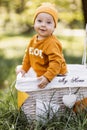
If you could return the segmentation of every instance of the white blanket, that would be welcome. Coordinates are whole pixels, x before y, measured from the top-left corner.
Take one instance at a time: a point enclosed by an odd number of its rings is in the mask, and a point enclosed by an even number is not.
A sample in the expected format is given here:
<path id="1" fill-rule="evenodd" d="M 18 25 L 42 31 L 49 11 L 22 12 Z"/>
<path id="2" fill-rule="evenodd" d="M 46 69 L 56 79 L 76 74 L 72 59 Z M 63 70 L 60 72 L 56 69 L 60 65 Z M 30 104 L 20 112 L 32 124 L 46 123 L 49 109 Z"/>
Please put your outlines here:
<path id="1" fill-rule="evenodd" d="M 68 67 L 68 74 L 67 72 L 66 76 L 57 76 L 43 89 L 38 88 L 38 84 L 39 82 L 34 71 L 31 68 L 30 71 L 24 76 L 26 77 L 21 77 L 21 74 L 18 74 L 16 81 L 16 85 L 15 86 L 17 90 L 24 92 L 35 91 L 49 89 L 57 88 L 72 87 L 87 87 L 87 70 L 86 66 L 78 64 L 69 64 L 67 65 Z"/>

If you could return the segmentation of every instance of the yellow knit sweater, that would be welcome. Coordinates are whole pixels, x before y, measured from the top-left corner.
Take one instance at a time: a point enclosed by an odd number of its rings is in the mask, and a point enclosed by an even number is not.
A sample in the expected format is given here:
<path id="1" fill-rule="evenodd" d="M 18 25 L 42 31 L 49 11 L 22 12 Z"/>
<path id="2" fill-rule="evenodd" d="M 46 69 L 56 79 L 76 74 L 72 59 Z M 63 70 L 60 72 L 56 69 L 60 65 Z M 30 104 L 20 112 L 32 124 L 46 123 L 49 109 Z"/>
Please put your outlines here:
<path id="1" fill-rule="evenodd" d="M 37 37 L 37 35 L 35 35 L 31 40 L 25 52 L 24 58 L 23 59 L 22 66 L 23 70 L 28 71 L 30 67 L 32 67 L 36 73 L 38 77 L 42 75 L 45 76 L 50 82 L 56 75 L 61 74 L 65 74 L 67 72 L 67 68 L 65 60 L 62 53 L 62 48 L 61 44 L 58 40 L 54 35 L 52 35 L 43 40 L 39 40 L 38 42 Z"/>

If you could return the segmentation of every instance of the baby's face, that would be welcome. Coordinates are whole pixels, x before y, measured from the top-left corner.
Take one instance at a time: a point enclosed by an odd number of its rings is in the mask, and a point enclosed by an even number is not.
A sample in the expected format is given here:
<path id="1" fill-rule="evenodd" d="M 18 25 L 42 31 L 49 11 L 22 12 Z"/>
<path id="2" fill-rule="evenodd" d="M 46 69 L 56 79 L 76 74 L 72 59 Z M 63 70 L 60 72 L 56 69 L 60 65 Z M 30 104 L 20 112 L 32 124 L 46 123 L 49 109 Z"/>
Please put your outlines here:
<path id="1" fill-rule="evenodd" d="M 35 20 L 34 27 L 35 31 L 38 33 L 38 37 L 40 40 L 45 38 L 51 35 L 54 31 L 55 27 L 55 23 L 53 18 L 50 14 L 46 13 L 42 13 L 38 14 Z"/>

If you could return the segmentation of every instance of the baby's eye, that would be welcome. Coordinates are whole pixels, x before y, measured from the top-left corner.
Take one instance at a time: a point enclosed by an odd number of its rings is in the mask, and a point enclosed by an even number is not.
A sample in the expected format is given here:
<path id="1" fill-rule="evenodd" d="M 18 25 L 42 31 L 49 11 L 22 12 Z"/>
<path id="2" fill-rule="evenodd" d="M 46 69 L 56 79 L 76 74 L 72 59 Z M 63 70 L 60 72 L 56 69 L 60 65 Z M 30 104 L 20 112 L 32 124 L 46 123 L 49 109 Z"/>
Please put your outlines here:
<path id="1" fill-rule="evenodd" d="M 38 22 L 43 22 L 40 20 L 38 20 Z"/>
<path id="2" fill-rule="evenodd" d="M 49 21 L 46 23 L 51 24 L 51 22 Z"/>

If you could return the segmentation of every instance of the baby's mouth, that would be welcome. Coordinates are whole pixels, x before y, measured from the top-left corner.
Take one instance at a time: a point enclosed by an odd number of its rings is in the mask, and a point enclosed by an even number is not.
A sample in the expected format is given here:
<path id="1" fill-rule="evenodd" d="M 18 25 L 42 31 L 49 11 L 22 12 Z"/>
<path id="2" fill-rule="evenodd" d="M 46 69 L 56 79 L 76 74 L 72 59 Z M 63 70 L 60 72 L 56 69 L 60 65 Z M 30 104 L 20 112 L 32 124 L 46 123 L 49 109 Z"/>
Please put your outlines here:
<path id="1" fill-rule="evenodd" d="M 39 29 L 44 32 L 45 31 L 47 31 L 43 29 Z"/>

